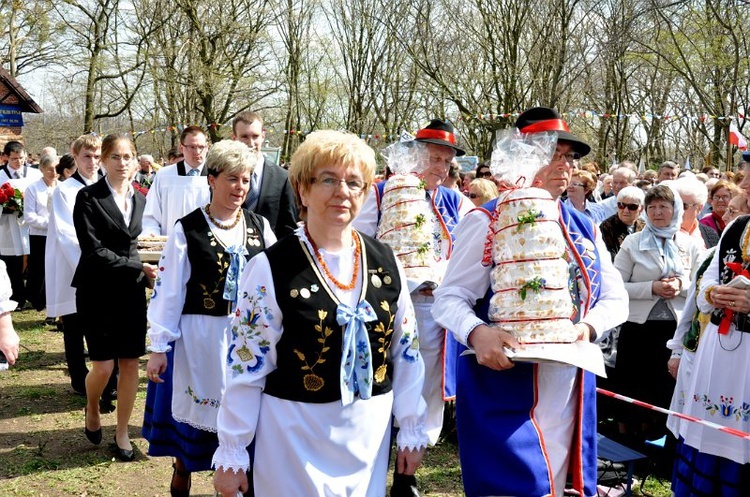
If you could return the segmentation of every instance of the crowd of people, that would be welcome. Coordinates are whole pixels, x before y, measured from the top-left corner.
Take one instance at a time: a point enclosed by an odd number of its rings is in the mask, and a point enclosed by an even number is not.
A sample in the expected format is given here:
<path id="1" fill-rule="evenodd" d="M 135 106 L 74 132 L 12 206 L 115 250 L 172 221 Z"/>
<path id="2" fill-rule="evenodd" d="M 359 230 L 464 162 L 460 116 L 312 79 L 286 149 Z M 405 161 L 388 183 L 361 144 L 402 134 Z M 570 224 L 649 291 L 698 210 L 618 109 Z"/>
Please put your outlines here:
<path id="1" fill-rule="evenodd" d="M 48 147 L 33 168 L 21 142 L 5 144 L 0 180 L 25 193 L 23 211 L 6 204 L 0 217 L 0 350 L 13 365 L 20 345 L 10 317 L 14 309 L 46 310 L 49 325 L 61 328 L 72 392 L 85 396 L 84 435 L 95 446 L 103 440 L 101 414 L 116 410 L 113 455 L 123 462 L 137 457 L 126 430 L 134 410 L 141 359 L 147 353 L 148 384 L 142 432 L 150 455 L 174 458 L 170 495 L 189 496 L 193 472 L 215 469 L 214 483 L 219 495 L 384 495 L 392 444 L 397 447 L 391 496 L 419 495 L 415 473 L 427 448 L 440 440 L 446 399 L 454 395 L 463 485 L 466 495 L 562 496 L 567 488 L 587 496 L 596 495 L 596 417 L 613 419 L 624 442 L 634 444 L 672 432 L 676 462 L 672 486 L 676 496 L 739 495 L 750 486 L 750 448 L 746 440 L 637 407 L 597 402 L 595 375 L 567 363 L 514 363 L 506 351 L 522 347 L 512 334 L 492 325 L 487 306 L 495 293 L 485 250 L 500 195 L 511 187 L 497 176 L 492 161 L 480 162 L 474 171 L 461 171 L 455 157 L 464 155 L 450 123 L 435 118 L 414 137 L 422 147 L 424 206 L 432 221 L 430 248 L 437 282 L 414 281 L 388 246 L 377 239 L 383 215 L 384 181 L 376 177 L 376 154 L 361 138 L 341 131 L 311 132 L 292 156 L 288 171 L 263 156 L 264 124 L 259 113 L 242 112 L 233 120 L 231 138 L 211 144 L 201 127 L 186 126 L 166 165 L 138 153 L 127 135 L 80 136 L 62 157 Z M 590 149 L 553 109 L 538 107 L 522 113 L 514 126 L 523 134 L 556 133 L 556 146 L 532 183 L 556 201 L 571 274 L 569 283 L 578 340 L 601 345 L 609 376 L 598 383 L 619 393 L 747 432 L 750 428 L 749 350 L 742 337 L 750 330 L 750 280 L 743 286 L 737 276 L 750 277 L 750 156 L 736 174 L 709 167 L 696 174 L 669 160 L 646 172 L 626 160 L 602 174 L 598 165 L 584 160 Z M 140 260 L 138 237 L 166 239 L 157 265 Z"/>

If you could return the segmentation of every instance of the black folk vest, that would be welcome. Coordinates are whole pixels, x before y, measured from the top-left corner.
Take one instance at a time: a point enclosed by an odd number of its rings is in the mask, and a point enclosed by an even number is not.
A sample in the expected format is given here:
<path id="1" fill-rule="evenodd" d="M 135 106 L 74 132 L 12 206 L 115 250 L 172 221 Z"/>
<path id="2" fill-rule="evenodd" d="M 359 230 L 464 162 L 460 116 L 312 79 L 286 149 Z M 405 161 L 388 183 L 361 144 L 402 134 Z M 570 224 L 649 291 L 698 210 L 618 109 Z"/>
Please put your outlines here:
<path id="1" fill-rule="evenodd" d="M 187 254 L 191 269 L 191 275 L 186 285 L 186 294 L 182 314 L 196 314 L 214 316 L 225 316 L 231 314 L 231 303 L 223 298 L 225 280 L 230 263 L 230 254 L 226 253 L 221 241 L 212 232 L 201 210 L 197 209 L 180 220 L 186 237 L 187 247 Z M 265 249 L 262 218 L 256 214 L 243 210 L 245 218 L 246 230 L 245 246 L 249 254 L 246 258 L 248 260 Z"/>
<path id="2" fill-rule="evenodd" d="M 721 242 L 717 250 L 719 259 L 719 278 L 722 285 L 728 283 L 735 274 L 726 265 L 727 262 L 736 262 L 741 264 L 744 269 L 750 268 L 750 259 L 745 260 L 745 257 L 750 257 L 750 247 L 744 246 L 745 242 L 750 242 L 750 215 L 746 215 L 738 218 L 723 232 Z M 737 329 L 744 332 L 750 332 L 750 321 L 748 314 L 734 313 L 733 317 L 733 321 Z M 711 314 L 711 323 L 719 325 L 724 315 L 724 309 L 715 309 Z"/>
<path id="3" fill-rule="evenodd" d="M 311 403 L 327 403 L 341 399 L 340 376 L 343 336 L 343 327 L 336 322 L 336 310 L 338 304 L 314 262 L 314 256 L 297 236 L 287 236 L 266 251 L 272 272 L 277 301 L 282 315 L 283 334 L 276 347 L 277 368 L 267 376 L 264 392 L 280 399 Z M 393 252 L 389 247 L 367 236 L 361 235 L 364 298 L 373 308 L 377 316 L 376 321 L 366 323 L 370 346 L 373 375 L 372 396 L 388 393 L 392 387 L 392 365 L 390 348 L 401 285 Z"/>

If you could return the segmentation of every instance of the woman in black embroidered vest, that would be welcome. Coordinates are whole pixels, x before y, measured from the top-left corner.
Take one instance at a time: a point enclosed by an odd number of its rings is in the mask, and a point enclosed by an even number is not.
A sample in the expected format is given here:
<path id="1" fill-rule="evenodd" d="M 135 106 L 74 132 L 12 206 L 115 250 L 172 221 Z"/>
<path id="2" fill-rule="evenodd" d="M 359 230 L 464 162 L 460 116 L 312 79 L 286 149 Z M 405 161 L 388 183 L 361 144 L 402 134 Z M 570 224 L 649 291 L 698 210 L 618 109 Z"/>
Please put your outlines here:
<path id="1" fill-rule="evenodd" d="M 256 496 L 295 495 L 383 496 L 385 492 L 392 413 L 399 423 L 397 468 L 404 474 L 414 474 L 428 440 L 424 427 L 426 406 L 421 396 L 425 368 L 418 350 L 413 310 L 402 270 L 390 248 L 350 228 L 374 179 L 375 153 L 360 139 L 348 133 L 329 131 L 312 132 L 291 158 L 290 178 L 305 225 L 250 262 L 240 284 L 239 317 L 235 320 L 228 358 L 230 373 L 218 420 L 219 447 L 214 457 L 216 489 L 223 495 L 234 497 L 238 489 L 247 490 L 245 472 L 251 464 L 243 448 L 254 439 L 253 484 Z"/>
<path id="2" fill-rule="evenodd" d="M 241 208 L 248 192 L 252 171 L 259 158 L 256 153 L 240 142 L 226 140 L 216 143 L 209 151 L 206 159 L 207 179 L 212 191 L 211 203 L 192 212 L 178 222 L 163 251 L 148 313 L 151 354 L 147 366 L 149 381 L 142 435 L 149 441 L 149 456 L 174 456 L 174 471 L 170 488 L 172 496 L 189 496 L 191 472 L 210 470 L 212 454 L 217 447 L 216 418 L 225 384 L 227 346 L 232 334 L 231 324 L 236 307 L 239 277 L 247 261 L 276 240 L 267 220 Z"/>
<path id="3" fill-rule="evenodd" d="M 691 358 L 686 351 L 679 366 L 678 379 L 689 374 L 680 391 L 675 391 L 672 409 L 746 433 L 750 430 L 750 339 L 747 335 L 750 330 L 750 289 L 744 285 L 735 286 L 731 281 L 739 276 L 750 277 L 750 216 L 743 215 L 730 224 L 725 214 L 726 227 L 712 261 L 701 278 L 700 287 L 696 292 L 696 303 L 699 311 L 710 315 L 710 320 L 692 342 L 684 340 L 686 349 L 692 346 L 695 351 Z M 677 497 L 698 495 L 745 496 L 750 488 L 750 454 L 747 440 L 715 429 L 707 429 L 698 424 L 670 418 L 670 427 L 679 439 L 671 489 Z M 745 177 L 739 186 L 750 195 L 750 164 L 745 163 Z M 736 205 L 733 198 L 728 213 Z M 684 339 L 691 338 L 688 331 Z"/>

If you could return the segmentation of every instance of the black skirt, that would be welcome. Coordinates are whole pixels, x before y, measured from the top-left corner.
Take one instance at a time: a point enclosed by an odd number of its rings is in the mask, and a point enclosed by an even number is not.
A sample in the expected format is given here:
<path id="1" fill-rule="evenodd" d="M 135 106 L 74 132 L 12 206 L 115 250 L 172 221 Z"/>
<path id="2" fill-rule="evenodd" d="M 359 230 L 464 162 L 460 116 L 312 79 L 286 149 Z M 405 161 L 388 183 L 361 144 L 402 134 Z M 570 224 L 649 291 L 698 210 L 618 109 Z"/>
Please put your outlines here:
<path id="1" fill-rule="evenodd" d="M 137 358 L 145 354 L 146 330 L 147 329 L 145 288 L 143 283 L 134 281 L 129 284 L 120 283 L 111 287 L 103 286 L 96 288 L 79 288 L 76 292 L 76 305 L 81 324 L 88 346 L 90 360 L 101 361 L 122 358 Z"/>

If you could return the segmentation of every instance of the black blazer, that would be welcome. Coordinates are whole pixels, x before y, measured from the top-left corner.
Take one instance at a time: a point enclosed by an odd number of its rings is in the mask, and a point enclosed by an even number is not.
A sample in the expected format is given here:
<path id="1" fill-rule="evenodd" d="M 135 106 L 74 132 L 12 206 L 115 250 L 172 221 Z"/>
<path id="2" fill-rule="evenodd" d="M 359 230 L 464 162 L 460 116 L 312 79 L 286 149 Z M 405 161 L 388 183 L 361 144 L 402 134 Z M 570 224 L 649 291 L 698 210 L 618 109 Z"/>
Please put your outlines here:
<path id="1" fill-rule="evenodd" d="M 264 162 L 263 176 L 260 187 L 258 202 L 254 212 L 266 218 L 277 237 L 280 238 L 294 231 L 298 219 L 295 195 L 288 177 L 287 171 L 266 158 Z M 247 200 L 243 207 L 248 209 Z"/>
<path id="2" fill-rule="evenodd" d="M 76 288 L 106 288 L 131 287 L 136 283 L 146 285 L 141 262 L 137 252 L 137 238 L 143 228 L 141 223 L 145 204 L 145 197 L 136 191 L 133 198 L 132 213 L 129 226 L 125 225 L 124 219 L 104 178 L 95 183 L 80 190 L 77 195 L 73 215 L 73 220 L 81 250 L 81 256 L 72 281 L 72 286 Z"/>

